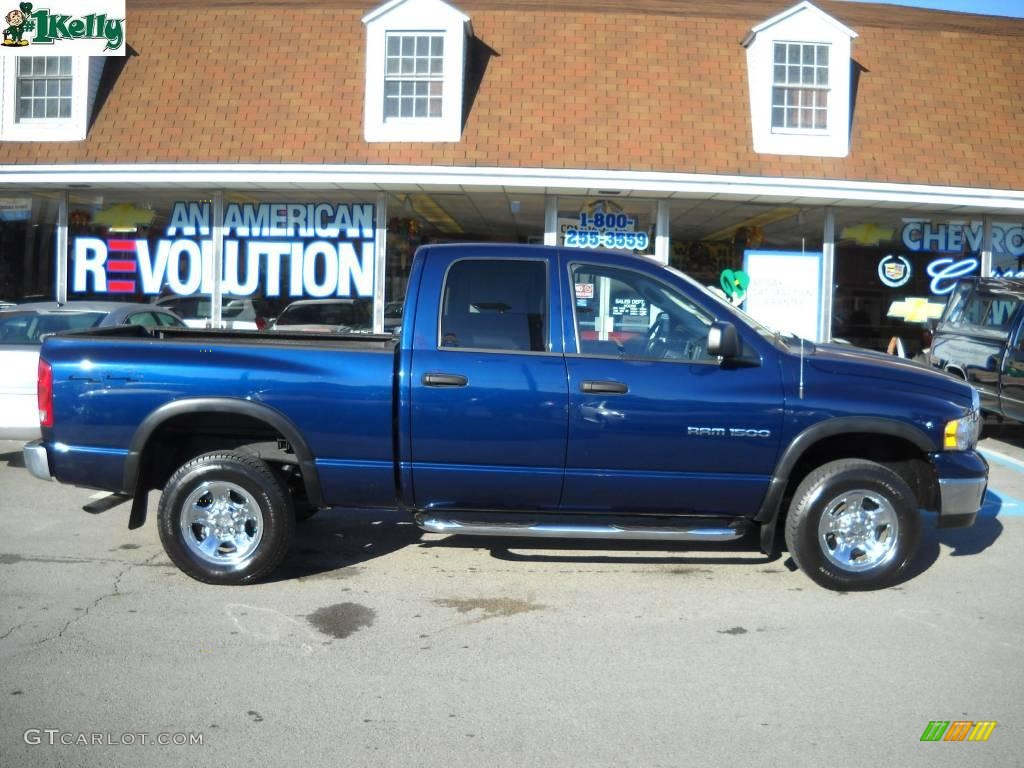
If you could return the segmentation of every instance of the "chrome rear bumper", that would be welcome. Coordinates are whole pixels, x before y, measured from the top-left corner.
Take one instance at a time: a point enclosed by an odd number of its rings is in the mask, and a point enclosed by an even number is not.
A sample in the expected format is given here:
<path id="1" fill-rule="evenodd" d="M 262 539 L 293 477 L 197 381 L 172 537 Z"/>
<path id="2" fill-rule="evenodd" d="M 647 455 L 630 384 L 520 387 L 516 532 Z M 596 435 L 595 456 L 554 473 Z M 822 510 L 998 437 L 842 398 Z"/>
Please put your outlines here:
<path id="1" fill-rule="evenodd" d="M 27 444 L 23 447 L 23 455 L 26 467 L 32 476 L 43 480 L 53 480 L 48 464 L 48 458 L 45 446 L 41 441 L 34 441 Z"/>

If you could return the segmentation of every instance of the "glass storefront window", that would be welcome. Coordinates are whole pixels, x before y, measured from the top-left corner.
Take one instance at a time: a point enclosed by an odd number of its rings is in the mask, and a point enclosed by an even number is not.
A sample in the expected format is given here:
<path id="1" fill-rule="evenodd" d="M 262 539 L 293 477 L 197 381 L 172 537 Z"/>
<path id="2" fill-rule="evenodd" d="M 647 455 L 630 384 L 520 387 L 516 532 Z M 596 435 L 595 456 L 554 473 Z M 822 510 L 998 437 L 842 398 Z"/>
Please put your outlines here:
<path id="1" fill-rule="evenodd" d="M 59 193 L 40 193 L 36 194 L 0 196 L 0 303 L 18 303 L 34 300 L 52 300 L 56 298 L 56 279 L 54 258 L 59 207 Z"/>
<path id="2" fill-rule="evenodd" d="M 835 274 L 834 335 L 856 345 L 888 352 L 901 348 L 909 356 L 915 356 L 930 345 L 930 326 L 941 314 L 959 279 L 979 275 L 984 237 L 983 217 L 955 218 L 939 213 L 893 211 L 876 209 L 844 209 L 837 213 Z M 1014 226 L 993 224 L 993 272 L 1015 268 L 1016 258 L 1003 246 L 1014 238 L 1005 236 Z M 1017 250 L 1024 256 L 1024 236 L 1023 232 Z"/>
<path id="3" fill-rule="evenodd" d="M 383 292 L 384 330 L 399 329 L 413 255 L 419 245 L 449 242 L 543 242 L 547 199 L 544 194 L 500 191 L 392 192 L 387 197 L 388 218 L 384 286 L 376 285 L 376 191 L 224 192 L 224 233 L 220 307 L 214 312 L 213 192 L 202 189 L 123 191 L 72 190 L 68 197 L 67 298 L 153 303 L 169 308 L 193 326 L 207 326 L 218 313 L 227 328 L 264 329 L 292 303 L 311 300 L 350 301 L 369 306 Z M 896 337 L 911 356 L 928 344 L 928 322 L 939 314 L 957 279 L 979 273 L 984 229 L 982 217 L 963 218 L 877 207 L 836 206 L 833 335 L 859 346 L 885 350 Z M 755 314 L 755 297 L 774 296 L 772 313 L 789 306 L 789 295 L 817 288 L 811 264 L 797 257 L 821 257 L 825 208 L 725 199 L 674 199 L 669 202 L 670 263 Z M 57 298 L 58 270 L 55 255 L 61 192 L 0 196 L 0 302 Z M 653 256 L 658 201 L 646 198 L 559 196 L 558 244 L 584 252 L 593 247 L 630 251 L 639 256 Z M 1024 224 L 1009 218 L 992 221 L 992 275 L 1024 277 Z M 766 265 L 758 275 L 744 273 L 755 255 Z M 796 283 L 791 269 L 807 273 Z M 820 296 L 805 303 L 827 306 Z M 726 282 L 741 290 L 730 294 Z"/>
<path id="4" fill-rule="evenodd" d="M 67 296 L 70 301 L 89 300 L 153 303 L 171 310 L 193 327 L 205 327 L 211 318 L 210 300 L 213 271 L 210 248 L 204 252 L 203 239 L 210 237 L 210 220 L 200 215 L 210 204 L 210 193 L 197 190 L 166 190 L 147 192 L 75 192 L 69 195 L 67 274 Z M 185 227 L 182 215 L 190 217 Z"/>
<path id="5" fill-rule="evenodd" d="M 637 255 L 651 256 L 654 252 L 655 226 L 657 203 L 651 200 L 627 198 L 601 198 L 559 197 L 558 234 L 558 244 L 564 247 L 582 249 L 607 249 L 632 252 Z"/>
<path id="6" fill-rule="evenodd" d="M 299 301 L 333 302 L 330 307 L 342 306 L 342 300 L 372 306 L 375 290 L 376 193 L 331 191 L 277 192 L 252 193 L 226 192 L 225 199 L 224 263 L 221 317 L 227 327 L 264 330 L 288 307 Z M 324 322 L 349 332 L 372 332 L 372 312 L 361 314 L 365 322 Z M 316 305 L 305 305 L 304 314 L 316 315 Z"/>
<path id="7" fill-rule="evenodd" d="M 418 246 L 433 243 L 468 242 L 500 242 L 543 243 L 546 196 L 539 194 L 520 194 L 510 190 L 477 193 L 445 192 L 433 193 L 415 192 L 390 194 L 387 199 L 388 221 L 385 287 L 385 330 L 400 325 L 400 309 L 405 297 L 413 255 Z"/>
<path id="8" fill-rule="evenodd" d="M 250 330 L 266 328 L 285 307 L 296 300 L 355 297 L 372 302 L 374 291 L 375 204 L 363 193 L 312 192 L 254 195 L 225 192 L 220 315 L 224 327 Z M 171 190 L 144 194 L 121 193 L 71 196 L 69 222 L 68 299 L 95 299 L 151 302 L 172 310 L 193 327 L 209 326 L 214 316 L 212 300 L 215 284 L 214 205 L 210 191 Z"/>
<path id="9" fill-rule="evenodd" d="M 1024 216 L 1021 220 L 1016 221 L 998 220 L 992 222 L 992 275 L 1002 277 L 1024 278 Z"/>

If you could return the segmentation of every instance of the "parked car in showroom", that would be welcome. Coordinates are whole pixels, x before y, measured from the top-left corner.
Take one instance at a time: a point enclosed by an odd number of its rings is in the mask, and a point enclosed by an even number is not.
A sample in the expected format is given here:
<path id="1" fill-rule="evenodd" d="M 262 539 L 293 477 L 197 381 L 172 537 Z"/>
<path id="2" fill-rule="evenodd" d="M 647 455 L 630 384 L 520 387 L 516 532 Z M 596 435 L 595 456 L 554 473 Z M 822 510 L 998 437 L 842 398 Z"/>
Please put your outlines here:
<path id="1" fill-rule="evenodd" d="M 372 333 L 372 302 L 362 299 L 312 299 L 296 301 L 288 305 L 272 323 L 270 330 L 281 331 L 300 331 L 334 333 Z"/>
<path id="2" fill-rule="evenodd" d="M 931 365 L 966 381 L 979 390 L 981 406 L 986 412 L 1017 421 L 1024 421 L 1024 280 L 1009 278 L 969 278 L 957 284 L 935 329 L 928 358 Z"/>
<path id="3" fill-rule="evenodd" d="M 72 301 L 62 304 L 51 302 L 38 302 L 19 305 L 0 311 L 0 439 L 19 440 L 37 439 L 40 434 L 36 395 L 36 385 L 39 350 L 46 336 L 65 331 L 125 325 L 133 325 L 151 328 L 170 327 L 185 327 L 183 321 L 172 312 L 147 304 L 84 301 Z"/>
<path id="4" fill-rule="evenodd" d="M 400 301 L 393 301 L 385 303 L 383 328 L 386 333 L 391 333 L 395 335 L 400 334 L 401 330 L 404 302 Z"/>
<path id="5" fill-rule="evenodd" d="M 225 296 L 222 302 L 221 317 L 224 328 L 239 330 L 264 330 L 270 326 L 276 313 L 270 302 L 261 299 L 245 298 L 236 298 Z M 193 328 L 209 328 L 212 315 L 211 298 L 207 295 L 180 296 L 171 295 L 159 298 L 155 301 L 156 306 L 172 311 L 184 320 L 187 326 Z"/>

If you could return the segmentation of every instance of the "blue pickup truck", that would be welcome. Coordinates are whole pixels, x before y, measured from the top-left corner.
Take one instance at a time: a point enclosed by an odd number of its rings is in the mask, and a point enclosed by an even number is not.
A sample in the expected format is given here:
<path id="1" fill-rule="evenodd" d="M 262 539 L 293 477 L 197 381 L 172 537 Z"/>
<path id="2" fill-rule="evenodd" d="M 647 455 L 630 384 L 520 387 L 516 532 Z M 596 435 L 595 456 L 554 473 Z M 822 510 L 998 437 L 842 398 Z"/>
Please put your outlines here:
<path id="1" fill-rule="evenodd" d="M 161 489 L 157 525 L 167 555 L 188 575 L 208 583 L 243 584 L 263 578 L 285 558 L 296 521 L 323 507 L 405 508 L 425 531 L 444 534 L 720 542 L 758 532 L 763 552 L 777 551 L 778 529 L 797 565 L 824 587 L 843 590 L 879 588 L 898 580 L 918 548 L 923 509 L 938 513 L 938 526 L 972 525 L 986 489 L 988 466 L 975 449 L 980 425 L 978 396 L 968 383 L 889 356 L 783 336 L 759 324 L 681 273 L 630 255 L 532 246 L 459 244 L 422 247 L 414 258 L 400 338 L 130 327 L 69 334 L 46 340 L 39 365 L 39 405 L 43 439 L 23 449 L 32 475 L 133 497 L 129 527 L 144 524 L 149 490 Z"/>

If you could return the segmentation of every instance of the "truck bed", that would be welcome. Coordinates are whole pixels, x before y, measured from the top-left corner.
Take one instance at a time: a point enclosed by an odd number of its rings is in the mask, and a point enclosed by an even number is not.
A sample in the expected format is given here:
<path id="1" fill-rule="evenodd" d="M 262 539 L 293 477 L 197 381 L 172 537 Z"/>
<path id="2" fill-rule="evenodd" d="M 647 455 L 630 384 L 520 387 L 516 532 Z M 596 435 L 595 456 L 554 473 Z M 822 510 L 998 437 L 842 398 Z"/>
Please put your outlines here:
<path id="1" fill-rule="evenodd" d="M 63 335 L 47 340 L 46 351 L 54 373 L 54 411 L 62 442 L 53 459 L 55 474 L 67 482 L 109 490 L 121 490 L 125 465 L 148 419 L 173 408 L 176 415 L 170 427 L 180 434 L 211 429 L 210 417 L 197 424 L 189 420 L 190 407 L 215 401 L 267 408 L 293 426 L 316 463 L 325 502 L 335 505 L 382 506 L 394 504 L 393 401 L 396 341 L 390 336 L 340 335 L 166 328 L 118 327 Z M 238 428 L 234 419 L 225 416 L 225 430 Z"/>

